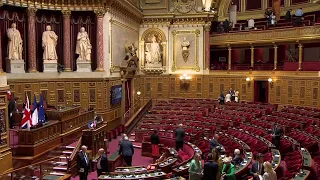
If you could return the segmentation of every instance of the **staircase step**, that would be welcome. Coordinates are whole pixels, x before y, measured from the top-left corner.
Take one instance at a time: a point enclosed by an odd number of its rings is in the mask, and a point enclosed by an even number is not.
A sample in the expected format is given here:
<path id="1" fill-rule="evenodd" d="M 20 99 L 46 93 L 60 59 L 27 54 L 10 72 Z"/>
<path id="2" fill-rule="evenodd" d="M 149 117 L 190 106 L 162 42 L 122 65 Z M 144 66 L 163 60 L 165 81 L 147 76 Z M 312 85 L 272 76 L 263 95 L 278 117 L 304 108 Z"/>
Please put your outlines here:
<path id="1" fill-rule="evenodd" d="M 131 133 L 130 136 L 135 136 L 135 133 Z"/>
<path id="2" fill-rule="evenodd" d="M 67 167 L 61 166 L 56 166 L 58 167 L 53 167 L 54 170 L 60 170 L 67 171 Z"/>
<path id="3" fill-rule="evenodd" d="M 134 148 L 138 148 L 141 149 L 143 147 L 140 145 L 133 145 Z"/>
<path id="4" fill-rule="evenodd" d="M 130 137 L 129 141 L 134 142 L 135 142 L 135 139 L 131 139 Z"/>
<path id="5" fill-rule="evenodd" d="M 62 176 L 66 175 L 66 173 L 58 172 L 51 172 L 50 175 Z"/>
<path id="6" fill-rule="evenodd" d="M 68 154 L 69 155 L 73 153 L 72 151 L 62 151 L 63 154 Z"/>
<path id="7" fill-rule="evenodd" d="M 61 161 L 59 162 L 55 162 L 55 164 L 62 165 L 67 165 L 69 163 Z"/>
<path id="8" fill-rule="evenodd" d="M 60 156 L 60 160 L 65 161 L 67 161 L 69 159 L 65 156 Z"/>
<path id="9" fill-rule="evenodd" d="M 75 147 L 71 146 L 65 146 L 65 149 L 75 149 Z"/>

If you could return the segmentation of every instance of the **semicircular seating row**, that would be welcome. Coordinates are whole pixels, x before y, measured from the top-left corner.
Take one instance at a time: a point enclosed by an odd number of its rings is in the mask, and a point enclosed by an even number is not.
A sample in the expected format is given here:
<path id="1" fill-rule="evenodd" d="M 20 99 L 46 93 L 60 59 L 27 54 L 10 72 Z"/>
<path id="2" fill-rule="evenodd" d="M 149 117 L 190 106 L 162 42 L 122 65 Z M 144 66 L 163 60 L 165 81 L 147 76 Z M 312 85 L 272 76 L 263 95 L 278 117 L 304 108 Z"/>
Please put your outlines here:
<path id="1" fill-rule="evenodd" d="M 255 161 L 250 158 L 258 153 L 265 153 L 265 160 L 272 162 L 274 168 L 277 174 L 280 179 L 291 179 L 295 177 L 301 169 L 310 170 L 309 177 L 319 177 L 320 168 L 317 167 L 320 162 L 319 140 L 320 130 L 318 126 L 320 121 L 320 109 L 288 106 L 279 111 L 277 105 L 246 102 L 236 103 L 228 103 L 224 105 L 218 105 L 216 100 L 204 99 L 174 99 L 167 101 L 162 101 L 155 105 L 143 118 L 134 130 L 134 140 L 138 142 L 142 142 L 142 151 L 149 151 L 151 154 L 151 148 L 146 148 L 146 144 L 148 144 L 150 135 L 153 129 L 158 129 L 161 142 L 165 146 L 173 146 L 174 131 L 181 123 L 186 133 L 185 141 L 193 144 L 198 147 L 204 156 L 209 153 L 210 145 L 208 141 L 203 139 L 203 137 L 211 137 L 216 133 L 220 134 L 219 142 L 225 147 L 227 156 L 232 156 L 234 149 L 241 149 L 246 163 L 237 168 L 237 177 L 244 177 L 247 173 L 251 163 Z M 271 141 L 270 131 L 276 121 L 282 128 L 285 134 L 281 139 L 281 146 L 279 151 L 275 149 Z M 175 164 L 187 168 L 186 164 L 192 159 L 193 154 L 189 152 L 178 152 L 179 156 L 179 161 Z M 183 174 L 188 171 L 173 171 L 173 173 Z M 281 161 L 284 161 L 285 166 L 280 166 Z M 163 139 L 170 139 L 170 143 L 167 142 Z"/>

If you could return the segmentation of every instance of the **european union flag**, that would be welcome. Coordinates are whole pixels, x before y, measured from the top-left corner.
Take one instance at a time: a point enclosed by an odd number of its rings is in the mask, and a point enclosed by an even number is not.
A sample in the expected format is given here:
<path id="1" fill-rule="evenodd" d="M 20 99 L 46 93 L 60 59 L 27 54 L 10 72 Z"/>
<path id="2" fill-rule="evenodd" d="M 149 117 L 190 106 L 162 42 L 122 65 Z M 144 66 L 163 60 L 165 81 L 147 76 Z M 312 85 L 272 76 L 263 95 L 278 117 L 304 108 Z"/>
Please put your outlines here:
<path id="1" fill-rule="evenodd" d="M 41 124 L 45 123 L 45 116 L 44 103 L 42 94 L 40 94 L 39 110 L 38 116 L 38 120 L 39 124 Z"/>

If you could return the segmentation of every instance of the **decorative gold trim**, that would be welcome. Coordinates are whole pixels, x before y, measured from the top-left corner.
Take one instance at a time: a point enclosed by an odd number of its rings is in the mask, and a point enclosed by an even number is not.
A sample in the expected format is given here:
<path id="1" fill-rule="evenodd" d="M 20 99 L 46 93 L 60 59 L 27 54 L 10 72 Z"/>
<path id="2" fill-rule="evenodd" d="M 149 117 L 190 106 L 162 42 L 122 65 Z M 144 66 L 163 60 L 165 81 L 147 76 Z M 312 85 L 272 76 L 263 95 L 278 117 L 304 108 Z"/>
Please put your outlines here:
<path id="1" fill-rule="evenodd" d="M 163 6 L 157 6 L 157 4 L 154 5 L 150 7 L 146 7 L 145 5 L 145 3 L 146 5 L 145 0 L 140 0 L 140 5 L 143 10 L 156 10 L 167 9 L 168 7 L 168 0 L 162 0 L 163 2 L 163 4 L 160 4 Z"/>
<path id="2" fill-rule="evenodd" d="M 167 38 L 165 34 L 161 29 L 157 28 L 149 28 L 143 32 L 140 43 L 139 43 L 141 48 L 140 51 L 141 51 L 139 61 L 140 59 L 140 68 L 147 73 L 155 74 L 159 74 L 163 73 L 166 69 L 167 53 Z M 163 50 L 162 69 L 145 69 L 145 41 L 149 34 L 154 32 L 160 35 L 161 39 L 161 43 Z"/>
<path id="3" fill-rule="evenodd" d="M 110 42 L 109 46 L 110 52 L 110 71 L 111 73 L 116 71 L 116 68 L 118 68 L 120 72 L 120 66 L 114 66 L 113 59 L 112 44 L 113 46 L 113 25 L 119 26 L 119 27 L 127 29 L 135 33 L 137 33 L 137 36 L 139 36 L 139 31 L 123 23 L 113 19 L 111 19 L 109 20 L 110 28 Z M 124 46 L 123 48 L 125 48 Z"/>
<path id="4" fill-rule="evenodd" d="M 307 27 L 281 29 L 271 30 L 259 31 L 241 32 L 237 33 L 217 34 L 210 38 L 210 44 L 218 46 L 226 46 L 229 44 L 233 45 L 238 44 L 238 45 L 245 44 L 249 44 L 253 42 L 256 44 L 266 43 L 270 43 L 270 44 L 274 43 L 296 41 L 300 40 L 301 41 L 312 41 L 320 39 L 320 26 L 309 26 Z"/>
<path id="5" fill-rule="evenodd" d="M 199 63 L 199 40 L 200 30 L 198 29 L 194 30 L 176 30 L 172 31 L 173 39 L 173 60 L 172 69 L 171 67 L 172 72 L 174 72 L 178 70 L 193 70 L 197 72 L 201 71 L 200 70 Z M 195 64 L 194 66 L 184 67 L 177 67 L 177 60 L 176 49 L 176 45 L 177 35 L 184 34 L 189 34 L 191 33 L 195 35 L 196 42 L 195 40 L 196 45 L 195 58 Z"/>

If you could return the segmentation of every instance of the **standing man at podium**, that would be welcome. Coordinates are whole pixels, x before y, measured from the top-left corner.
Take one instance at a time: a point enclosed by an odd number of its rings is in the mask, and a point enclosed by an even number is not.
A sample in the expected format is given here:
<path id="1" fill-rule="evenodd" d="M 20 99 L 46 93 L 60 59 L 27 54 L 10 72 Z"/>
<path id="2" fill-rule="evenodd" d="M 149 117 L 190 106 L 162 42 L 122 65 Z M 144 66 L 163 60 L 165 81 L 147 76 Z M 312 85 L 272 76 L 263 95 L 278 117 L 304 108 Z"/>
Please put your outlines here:
<path id="1" fill-rule="evenodd" d="M 77 163 L 78 167 L 78 171 L 80 178 L 80 180 L 87 180 L 88 176 L 89 166 L 89 161 L 87 151 L 87 147 L 82 145 L 81 150 L 78 154 L 78 158 Z"/>

